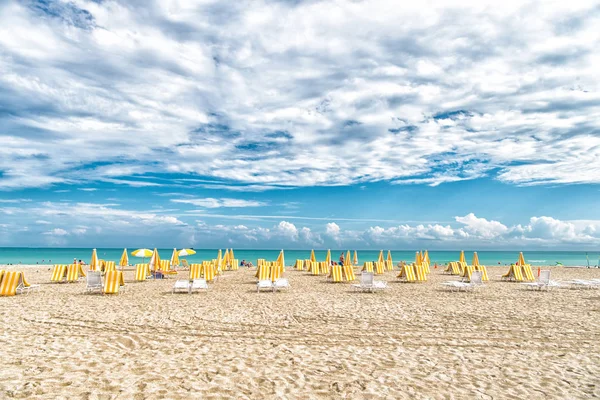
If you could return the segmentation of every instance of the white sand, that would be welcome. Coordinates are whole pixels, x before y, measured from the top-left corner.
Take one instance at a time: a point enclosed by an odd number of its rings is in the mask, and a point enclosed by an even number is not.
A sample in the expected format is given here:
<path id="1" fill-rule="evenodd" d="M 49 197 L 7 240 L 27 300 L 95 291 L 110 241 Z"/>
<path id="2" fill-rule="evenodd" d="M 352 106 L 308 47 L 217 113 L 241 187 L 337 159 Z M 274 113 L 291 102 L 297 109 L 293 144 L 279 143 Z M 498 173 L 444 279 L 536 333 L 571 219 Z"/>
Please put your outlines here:
<path id="1" fill-rule="evenodd" d="M 133 271 L 126 272 L 127 291 L 119 296 L 83 295 L 84 284 L 51 284 L 49 267 L 23 268 L 29 281 L 43 284 L 40 293 L 0 299 L 1 347 L 0 398 L 85 398 L 96 399 L 215 398 L 289 399 L 354 398 L 450 398 L 501 399 L 586 398 L 600 395 L 600 290 L 556 290 L 548 293 L 526 291 L 518 284 L 497 281 L 507 267 L 489 268 L 491 283 L 475 293 L 453 293 L 442 291 L 438 282 L 452 278 L 435 269 L 426 284 L 395 283 L 395 272 L 384 275 L 391 288 L 384 293 L 364 294 L 351 292 L 349 284 L 327 284 L 324 277 L 315 277 L 291 269 L 286 273 L 293 288 L 289 292 L 256 294 L 253 271 L 228 272 L 208 293 L 171 295 L 174 279 L 133 283 Z M 600 270 L 552 268 L 553 279 L 600 278 Z"/>

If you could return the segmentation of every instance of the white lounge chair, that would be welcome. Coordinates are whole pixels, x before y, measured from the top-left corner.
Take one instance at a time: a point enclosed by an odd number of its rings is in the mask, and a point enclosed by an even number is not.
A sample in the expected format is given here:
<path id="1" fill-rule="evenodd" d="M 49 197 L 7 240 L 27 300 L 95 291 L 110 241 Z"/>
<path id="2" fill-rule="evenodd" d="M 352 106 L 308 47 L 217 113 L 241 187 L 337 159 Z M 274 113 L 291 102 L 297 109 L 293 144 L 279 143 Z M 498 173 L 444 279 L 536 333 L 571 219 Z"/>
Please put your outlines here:
<path id="1" fill-rule="evenodd" d="M 374 280 L 374 273 L 372 272 L 363 271 L 360 276 L 360 284 L 353 284 L 352 286 L 354 290 L 363 291 L 368 291 L 372 292 L 383 288 L 381 284 L 377 283 L 377 285 Z"/>
<path id="2" fill-rule="evenodd" d="M 478 287 L 483 287 L 482 275 L 482 271 L 472 271 L 470 282 L 450 281 L 442 282 L 441 285 L 445 286 L 451 290 L 451 291 L 455 290 L 459 291 L 463 290 L 467 291 L 468 290 L 473 290 Z"/>
<path id="3" fill-rule="evenodd" d="M 204 290 L 208 291 L 209 287 L 207 281 L 204 279 L 194 279 L 192 282 L 190 289 L 191 292 L 195 291 Z"/>
<path id="4" fill-rule="evenodd" d="M 190 293 L 191 291 L 191 285 L 189 280 L 177 280 L 174 285 L 172 289 L 172 293 L 179 292 L 184 292 Z"/>
<path id="5" fill-rule="evenodd" d="M 268 289 L 273 290 L 273 282 L 270 280 L 259 280 L 257 284 L 257 292 L 258 292 L 262 289 Z"/>
<path id="6" fill-rule="evenodd" d="M 22 272 L 19 277 L 18 286 L 17 284 L 16 293 L 18 294 L 22 294 L 24 293 L 29 294 L 31 291 L 40 290 L 40 285 L 38 284 L 30 284 L 26 286 L 25 285 L 24 276 Z"/>
<path id="7" fill-rule="evenodd" d="M 272 284 L 274 292 L 281 289 L 288 289 L 288 291 L 290 287 L 288 279 L 284 278 L 279 278 Z"/>
<path id="8" fill-rule="evenodd" d="M 86 292 L 89 293 L 96 292 L 103 293 L 103 288 L 102 273 L 98 271 L 89 271 L 86 277 Z"/>
<path id="9" fill-rule="evenodd" d="M 558 282 L 550 280 L 550 270 L 541 271 L 537 281 L 533 282 L 529 282 L 521 283 L 528 289 L 536 289 L 540 290 L 544 289 L 549 290 L 556 287 L 559 287 L 560 285 Z"/>
<path id="10" fill-rule="evenodd" d="M 574 280 L 569 281 L 565 282 L 570 285 L 571 288 L 584 288 L 589 289 L 600 288 L 600 286 L 597 281 L 593 280 L 572 279 Z"/>

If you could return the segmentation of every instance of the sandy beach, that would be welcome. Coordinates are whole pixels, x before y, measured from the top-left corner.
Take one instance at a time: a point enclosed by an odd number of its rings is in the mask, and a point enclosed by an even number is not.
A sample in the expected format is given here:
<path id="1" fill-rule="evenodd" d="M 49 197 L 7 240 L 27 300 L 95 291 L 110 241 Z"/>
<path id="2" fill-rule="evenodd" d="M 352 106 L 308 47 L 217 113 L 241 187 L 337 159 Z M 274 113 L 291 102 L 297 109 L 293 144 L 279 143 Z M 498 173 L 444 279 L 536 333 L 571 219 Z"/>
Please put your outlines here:
<path id="1" fill-rule="evenodd" d="M 600 396 L 600 290 L 556 290 L 549 292 L 525 291 L 521 285 L 498 280 L 507 267 L 489 267 L 490 283 L 474 293 L 444 292 L 438 282 L 455 278 L 433 269 L 427 284 L 396 283 L 396 270 L 381 277 L 389 282 L 389 290 L 373 294 L 352 292 L 349 284 L 327 284 L 325 277 L 316 277 L 289 268 L 286 273 L 292 287 L 288 292 L 256 293 L 253 269 L 228 272 L 205 293 L 171 295 L 174 279 L 133 283 L 133 271 L 126 272 L 126 291 L 118 296 L 84 295 L 85 284 L 51 284 L 49 267 L 21 267 L 29 281 L 43 285 L 39 292 L 0 300 L 2 367 L 0 371 L 0 398 L 171 399 L 188 398 L 287 399 L 413 398 L 422 399 L 494 399 L 590 398 Z M 552 268 L 552 279 L 600 278 L 600 270 Z"/>

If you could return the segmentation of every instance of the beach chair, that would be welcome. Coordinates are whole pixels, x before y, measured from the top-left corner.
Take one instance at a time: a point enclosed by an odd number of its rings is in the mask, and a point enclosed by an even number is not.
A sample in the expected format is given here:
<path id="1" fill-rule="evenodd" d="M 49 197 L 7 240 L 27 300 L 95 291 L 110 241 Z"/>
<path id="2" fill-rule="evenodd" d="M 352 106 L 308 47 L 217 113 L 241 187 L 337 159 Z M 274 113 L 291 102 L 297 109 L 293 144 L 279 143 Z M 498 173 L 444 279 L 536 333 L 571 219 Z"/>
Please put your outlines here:
<path id="1" fill-rule="evenodd" d="M 305 259 L 303 264 L 307 271 L 307 272 L 311 272 L 311 267 L 312 261 L 309 259 Z"/>
<path id="2" fill-rule="evenodd" d="M 349 282 L 351 281 L 355 281 L 357 279 L 356 278 L 353 266 L 349 265 L 347 265 L 342 267 L 344 276 L 344 279 Z"/>
<path id="3" fill-rule="evenodd" d="M 569 285 L 570 288 L 575 289 L 593 289 L 598 288 L 600 287 L 599 283 L 595 280 L 574 279 L 572 280 L 564 282 Z"/>
<path id="4" fill-rule="evenodd" d="M 192 280 L 198 279 L 201 277 L 202 273 L 202 265 L 200 264 L 194 263 L 189 266 L 189 280 L 194 281 Z"/>
<path id="5" fill-rule="evenodd" d="M 256 275 L 256 276 L 260 282 L 262 280 L 266 280 L 270 279 L 270 271 L 271 267 L 270 267 L 265 263 L 262 264 L 262 265 L 258 267 Z"/>
<path id="6" fill-rule="evenodd" d="M 471 275 L 470 282 L 456 281 L 450 281 L 442 282 L 441 285 L 447 288 L 452 291 L 462 291 L 473 290 L 479 287 L 483 287 L 482 275 L 482 271 L 474 271 Z"/>
<path id="7" fill-rule="evenodd" d="M 374 280 L 374 273 L 372 272 L 362 271 L 360 278 L 360 284 L 353 284 L 352 286 L 354 290 L 363 291 L 368 291 L 373 292 L 378 290 L 382 290 L 387 288 L 387 282 Z"/>
<path id="8" fill-rule="evenodd" d="M 66 277 L 66 281 L 71 283 L 73 282 L 77 282 L 79 279 L 79 275 L 81 266 L 78 264 L 71 264 L 67 266 Z"/>
<path id="9" fill-rule="evenodd" d="M 283 267 L 279 265 L 274 265 L 270 267 L 270 276 L 269 276 L 272 282 L 274 282 L 278 279 L 282 277 L 284 270 L 283 272 Z"/>
<path id="10" fill-rule="evenodd" d="M 320 266 L 319 262 L 311 262 L 310 265 L 310 273 L 313 275 L 320 275 Z"/>
<path id="11" fill-rule="evenodd" d="M 533 289 L 542 290 L 544 289 L 549 290 L 556 287 L 560 286 L 557 282 L 550 280 L 550 270 L 543 270 L 545 271 L 540 271 L 540 275 L 538 279 L 534 282 L 525 282 L 520 284 L 524 285 L 528 289 Z"/>
<path id="12" fill-rule="evenodd" d="M 392 271 L 394 268 L 393 262 L 389 260 L 385 260 L 384 263 L 385 267 L 388 271 Z"/>
<path id="13" fill-rule="evenodd" d="M 122 285 L 122 273 L 119 271 L 107 271 L 104 277 L 104 281 L 102 293 L 105 294 L 118 294 L 119 290 Z"/>
<path id="14" fill-rule="evenodd" d="M 289 290 L 290 287 L 288 279 L 284 278 L 280 278 L 275 281 L 272 283 L 273 292 L 279 291 L 277 290 L 285 289 Z"/>
<path id="15" fill-rule="evenodd" d="M 140 281 L 144 281 L 152 277 L 152 274 L 150 270 L 149 264 L 137 264 L 136 267 L 135 276 L 134 280 L 140 282 Z"/>
<path id="16" fill-rule="evenodd" d="M 304 261 L 300 259 L 297 259 L 295 264 L 294 267 L 295 269 L 299 270 L 303 270 L 304 265 Z"/>
<path id="17" fill-rule="evenodd" d="M 267 280 L 259 280 L 257 284 L 257 292 L 258 292 L 263 289 L 268 289 L 272 290 L 273 288 L 273 282 L 269 279 L 265 279 Z"/>
<path id="18" fill-rule="evenodd" d="M 489 279 L 486 266 L 480 265 L 476 266 L 475 267 L 475 271 L 479 271 L 482 272 L 482 280 L 485 282 L 489 281 Z"/>
<path id="19" fill-rule="evenodd" d="M 373 262 L 365 262 L 361 271 L 366 272 L 374 272 L 373 269 Z"/>
<path id="20" fill-rule="evenodd" d="M 342 266 L 340 265 L 335 265 L 337 266 L 332 266 L 330 273 L 327 278 L 327 280 L 334 283 L 341 282 L 343 281 L 342 270 Z"/>
<path id="21" fill-rule="evenodd" d="M 28 294 L 33 291 L 38 290 L 39 292 L 40 286 L 39 284 L 31 284 L 27 281 L 23 272 L 20 272 L 20 274 L 18 284 L 16 290 L 17 294 L 21 294 L 26 293 Z"/>
<path id="22" fill-rule="evenodd" d="M 0 296 L 15 296 L 17 293 L 17 287 L 19 286 L 19 282 L 21 278 L 22 273 L 17 271 L 3 271 L 2 278 L 0 282 Z"/>
<path id="23" fill-rule="evenodd" d="M 385 267 L 384 263 L 380 262 L 376 262 L 372 265 L 374 265 L 374 272 L 378 275 L 384 274 L 385 272 Z"/>
<path id="24" fill-rule="evenodd" d="M 66 277 L 67 266 L 65 265 L 54 265 L 54 266 L 51 277 L 51 282 L 63 282 L 65 277 Z"/>
<path id="25" fill-rule="evenodd" d="M 163 273 L 163 275 L 167 277 L 176 275 L 179 273 L 175 270 L 171 269 L 170 260 L 161 260 L 160 266 L 159 267 L 159 271 Z"/>
<path id="26" fill-rule="evenodd" d="M 467 264 L 468 263 L 459 261 L 460 262 L 457 262 L 459 270 L 459 275 L 463 276 L 466 266 L 467 268 Z"/>
<path id="27" fill-rule="evenodd" d="M 327 262 L 325 261 L 321 261 L 323 262 L 319 262 L 319 266 L 320 274 L 329 274 L 331 265 Z"/>
<path id="28" fill-rule="evenodd" d="M 470 281 L 471 277 L 473 271 L 475 271 L 475 267 L 471 265 L 466 265 L 464 269 L 463 268 L 463 272 L 461 275 L 463 281 Z"/>
<path id="29" fill-rule="evenodd" d="M 86 293 L 90 293 L 97 292 L 101 293 L 103 289 L 102 274 L 100 271 L 89 271 L 86 278 L 86 290 L 85 288 Z"/>
<path id="30" fill-rule="evenodd" d="M 416 267 L 411 264 L 406 264 L 401 267 L 400 273 L 397 276 L 398 279 L 405 282 L 416 282 L 417 280 L 416 274 L 415 272 L 415 268 Z"/>
<path id="31" fill-rule="evenodd" d="M 105 273 L 109 271 L 115 271 L 116 269 L 116 265 L 114 261 L 105 261 L 104 267 L 104 271 Z"/>
<path id="32" fill-rule="evenodd" d="M 422 266 L 425 274 L 430 274 L 431 272 L 429 262 L 422 262 Z"/>
<path id="33" fill-rule="evenodd" d="M 191 285 L 189 280 L 177 280 L 174 285 L 172 289 L 172 295 L 176 292 L 180 292 L 184 291 L 188 293 L 191 293 Z"/>
<path id="34" fill-rule="evenodd" d="M 452 275 L 459 275 L 461 274 L 460 269 L 458 262 L 449 262 L 447 268 L 442 272 L 446 273 L 450 273 Z"/>
<path id="35" fill-rule="evenodd" d="M 523 276 L 523 280 L 531 282 L 535 282 L 535 278 L 532 270 L 531 265 L 527 264 L 523 265 L 521 265 L 522 274 Z"/>
<path id="36" fill-rule="evenodd" d="M 213 263 L 205 262 L 203 262 L 202 269 L 202 274 L 205 280 L 208 282 L 215 280 L 216 275 L 215 266 Z"/>
<path id="37" fill-rule="evenodd" d="M 190 268 L 190 264 L 186 261 L 188 260 L 182 259 L 181 262 L 181 268 L 185 270 L 189 270 Z"/>
<path id="38" fill-rule="evenodd" d="M 414 265 L 413 268 L 415 275 L 416 281 L 419 282 L 423 282 L 427 281 L 427 276 L 425 267 L 422 265 Z"/>
<path id="39" fill-rule="evenodd" d="M 196 291 L 204 290 L 208 291 L 209 287 L 207 281 L 204 279 L 194 279 L 191 284 L 190 290 L 191 292 Z"/>
<path id="40" fill-rule="evenodd" d="M 509 271 L 504 275 L 502 275 L 501 279 L 503 280 L 507 280 L 521 282 L 523 281 L 523 276 L 521 267 L 517 265 L 511 264 Z"/>

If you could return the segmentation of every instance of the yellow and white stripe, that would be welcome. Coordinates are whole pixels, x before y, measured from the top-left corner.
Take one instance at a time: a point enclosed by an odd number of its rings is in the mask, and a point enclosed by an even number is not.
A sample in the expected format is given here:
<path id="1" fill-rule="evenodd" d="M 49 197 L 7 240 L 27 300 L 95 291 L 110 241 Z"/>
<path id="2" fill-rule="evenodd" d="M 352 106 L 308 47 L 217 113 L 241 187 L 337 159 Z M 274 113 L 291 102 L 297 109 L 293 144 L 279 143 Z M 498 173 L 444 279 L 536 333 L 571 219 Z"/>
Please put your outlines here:
<path id="1" fill-rule="evenodd" d="M 213 263 L 203 262 L 202 268 L 202 272 L 205 280 L 208 282 L 210 282 L 214 280 L 216 273 L 216 268 L 214 264 Z"/>
<path id="2" fill-rule="evenodd" d="M 145 281 L 147 278 L 151 273 L 150 269 L 149 264 L 137 264 L 136 267 L 135 277 L 135 281 Z"/>
<path id="3" fill-rule="evenodd" d="M 116 266 L 114 261 L 105 261 L 104 266 L 104 271 L 106 272 L 110 271 L 114 271 L 116 270 Z"/>
<path id="4" fill-rule="evenodd" d="M 370 272 L 374 272 L 373 269 L 373 262 L 365 262 L 363 265 L 362 271 Z"/>
<path id="5" fill-rule="evenodd" d="M 69 282 L 74 282 L 78 281 L 79 277 L 80 265 L 78 264 L 72 264 L 67 266 L 67 276 L 66 281 Z"/>
<path id="6" fill-rule="evenodd" d="M 122 273 L 119 271 L 111 270 L 106 273 L 104 277 L 103 294 L 117 294 L 122 283 Z"/>
<path id="7" fill-rule="evenodd" d="M 59 282 L 63 281 L 67 269 L 67 265 L 54 265 L 54 266 L 51 278 L 51 282 Z"/>
<path id="8" fill-rule="evenodd" d="M 346 281 L 352 281 L 356 280 L 356 278 L 353 266 L 351 265 L 344 265 L 343 268 L 344 277 Z"/>
<path id="9" fill-rule="evenodd" d="M 2 279 L 0 283 L 0 296 L 15 296 L 17 287 L 22 273 L 17 271 L 6 271 L 3 275 Z"/>
<path id="10" fill-rule="evenodd" d="M 478 265 L 474 267 L 476 271 L 481 271 L 482 273 L 482 281 L 489 281 L 489 279 L 486 266 L 480 265 Z"/>
<path id="11" fill-rule="evenodd" d="M 385 273 L 385 269 L 384 262 L 376 262 L 375 264 L 374 262 L 375 273 L 379 275 L 383 274 Z"/>
<path id="12" fill-rule="evenodd" d="M 342 270 L 342 266 L 340 265 L 335 265 L 331 267 L 331 271 L 328 277 L 332 282 L 341 282 L 343 281 Z"/>
<path id="13" fill-rule="evenodd" d="M 403 279 L 408 282 L 415 282 L 417 279 L 414 266 L 411 264 L 406 264 L 401 267 L 400 273 L 398 274 L 397 278 Z"/>
<path id="14" fill-rule="evenodd" d="M 202 269 L 202 265 L 197 263 L 195 263 L 190 265 L 189 274 L 189 280 L 199 279 L 201 277 Z"/>
<path id="15" fill-rule="evenodd" d="M 300 259 L 297 259 L 295 264 L 294 267 L 295 269 L 299 270 L 303 270 L 304 265 L 304 261 Z"/>
<path id="16" fill-rule="evenodd" d="M 523 274 L 522 274 L 525 281 L 531 281 L 531 282 L 535 281 L 535 278 L 532 270 L 531 265 L 527 264 L 523 265 L 521 265 L 521 267 Z"/>

